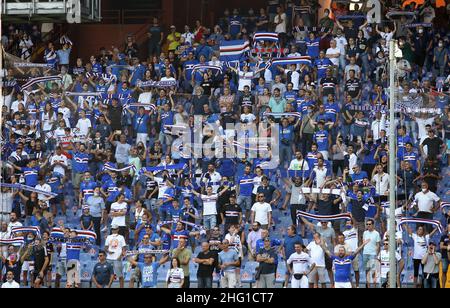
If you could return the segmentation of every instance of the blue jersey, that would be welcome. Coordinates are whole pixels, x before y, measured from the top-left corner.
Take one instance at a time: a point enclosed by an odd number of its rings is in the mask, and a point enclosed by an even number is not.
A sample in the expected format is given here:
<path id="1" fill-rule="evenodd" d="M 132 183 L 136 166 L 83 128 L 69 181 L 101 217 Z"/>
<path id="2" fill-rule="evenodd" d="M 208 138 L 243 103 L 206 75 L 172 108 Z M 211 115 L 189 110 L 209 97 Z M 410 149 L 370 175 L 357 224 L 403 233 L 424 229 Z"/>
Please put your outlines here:
<path id="1" fill-rule="evenodd" d="M 34 187 L 38 184 L 38 173 L 40 169 L 39 167 L 35 167 L 31 168 L 27 167 L 24 167 L 20 170 L 22 170 L 24 175 L 25 181 L 25 185 L 29 186 Z"/>
<path id="2" fill-rule="evenodd" d="M 408 162 L 412 165 L 412 169 L 415 169 L 416 171 L 417 167 L 418 155 L 414 152 L 407 152 L 406 149 L 399 155 L 398 154 L 399 160 L 406 162 Z"/>
<path id="3" fill-rule="evenodd" d="M 185 62 L 184 61 L 183 67 L 185 71 L 186 80 L 189 81 L 191 81 L 192 77 L 193 67 L 199 63 L 197 60 L 189 60 Z"/>
<path id="4" fill-rule="evenodd" d="M 134 129 L 136 133 L 141 133 L 143 134 L 148 133 L 148 129 L 147 124 L 149 121 L 149 116 L 146 114 L 143 115 L 135 114 L 133 124 Z"/>
<path id="5" fill-rule="evenodd" d="M 318 152 L 308 152 L 306 159 L 311 170 L 315 165 L 316 165 L 318 161 L 317 156 Z"/>
<path id="6" fill-rule="evenodd" d="M 304 115 L 308 113 L 308 107 L 313 106 L 315 105 L 314 101 L 303 101 L 305 102 L 301 103 L 301 108 L 300 106 L 302 114 L 304 114 Z"/>
<path id="7" fill-rule="evenodd" d="M 185 239 L 187 244 L 189 240 L 189 231 L 185 230 L 178 231 L 174 230 L 171 235 L 171 245 L 172 249 L 174 249 L 178 247 L 179 240 L 181 239 Z"/>
<path id="8" fill-rule="evenodd" d="M 89 171 L 89 165 L 88 167 L 89 161 L 89 154 L 85 153 L 77 152 L 73 155 L 72 164 L 72 168 L 74 173 L 83 173 Z"/>
<path id="9" fill-rule="evenodd" d="M 297 92 L 295 91 L 286 91 L 284 94 L 284 98 L 288 101 L 296 101 L 297 97 Z"/>
<path id="10" fill-rule="evenodd" d="M 158 269 L 160 265 L 159 262 L 155 262 L 148 264 L 140 262 L 137 265 L 140 271 L 141 275 L 141 287 L 144 288 L 152 288 L 156 287 L 158 282 L 157 279 L 158 273 Z"/>
<path id="11" fill-rule="evenodd" d="M 224 158 L 219 160 L 220 164 L 218 168 L 218 171 L 222 176 L 231 177 L 235 175 L 235 170 L 236 166 L 234 161 L 232 159 L 226 158 Z"/>
<path id="12" fill-rule="evenodd" d="M 242 21 L 241 17 L 237 16 L 233 16 L 229 18 L 230 31 L 230 35 L 235 36 L 240 33 L 242 25 Z"/>
<path id="13" fill-rule="evenodd" d="M 290 143 L 293 139 L 294 135 L 294 129 L 293 125 L 289 125 L 285 127 L 284 126 L 280 126 L 280 133 L 279 137 L 281 141 L 286 140 Z"/>
<path id="14" fill-rule="evenodd" d="M 80 252 L 82 248 L 82 246 L 78 244 L 74 243 L 67 243 L 66 246 L 67 261 L 72 260 L 80 260 Z"/>
<path id="15" fill-rule="evenodd" d="M 94 190 L 97 186 L 97 183 L 93 181 L 89 180 L 91 181 L 82 181 L 80 184 L 80 190 L 82 193 L 83 197 L 83 201 L 86 202 L 89 197 L 94 195 Z"/>
<path id="16" fill-rule="evenodd" d="M 62 189 L 60 187 L 62 183 L 62 175 L 56 172 L 53 172 L 51 175 L 46 177 L 46 183 L 51 187 L 51 191 L 58 194 L 62 193 Z"/>
<path id="17" fill-rule="evenodd" d="M 320 130 L 316 132 L 315 132 L 313 136 L 313 140 L 317 143 L 318 149 L 320 151 L 328 151 L 329 147 L 329 138 L 328 140 L 329 135 L 328 131 L 324 130 Z"/>
<path id="18" fill-rule="evenodd" d="M 364 178 L 368 178 L 367 172 L 365 171 L 361 171 L 357 174 L 355 173 L 351 175 L 352 181 L 358 183 L 362 182 Z"/>
<path id="19" fill-rule="evenodd" d="M 319 58 L 314 61 L 314 65 L 317 67 L 317 71 L 318 79 L 321 79 L 326 77 L 326 71 L 328 67 L 333 66 L 333 64 L 329 58 L 325 58 L 321 59 Z"/>
<path id="20" fill-rule="evenodd" d="M 346 256 L 343 258 L 341 258 L 337 256 L 333 256 L 331 257 L 335 271 L 335 282 L 344 283 L 346 283 L 351 282 L 351 278 L 352 262 L 353 261 L 355 257 L 351 255 L 352 256 Z"/>
<path id="21" fill-rule="evenodd" d="M 325 113 L 325 114 L 327 117 L 331 122 L 335 122 L 340 111 L 340 108 L 338 104 L 336 103 L 328 103 L 324 105 Z M 328 122 L 330 121 L 325 121 Z"/>
<path id="22" fill-rule="evenodd" d="M 164 125 L 173 125 L 174 123 L 174 113 L 172 111 L 168 111 L 168 112 L 165 111 L 161 113 L 161 126 L 164 127 Z"/>
<path id="23" fill-rule="evenodd" d="M 253 182 L 254 175 L 246 175 L 244 174 L 243 176 L 239 177 L 238 181 L 240 190 L 240 196 L 243 196 L 248 197 L 252 196 L 252 192 L 254 187 Z"/>
<path id="24" fill-rule="evenodd" d="M 115 181 L 111 179 L 110 179 L 106 181 L 106 182 L 102 187 L 102 189 L 108 193 L 107 201 L 110 202 L 115 202 L 119 193 L 120 193 Z"/>
<path id="25" fill-rule="evenodd" d="M 171 217 L 171 219 L 175 221 L 180 220 L 180 218 L 183 214 L 183 210 L 179 208 L 177 209 L 176 210 L 173 206 L 169 208 L 169 214 Z"/>
<path id="26" fill-rule="evenodd" d="M 407 142 L 413 144 L 412 139 L 408 136 L 399 136 L 397 137 L 398 155 L 402 155 L 404 151 Z"/>
<path id="27" fill-rule="evenodd" d="M 314 59 L 319 57 L 319 50 L 320 38 L 316 38 L 313 40 L 309 40 L 311 39 L 307 37 L 305 40 L 307 48 L 307 55 Z"/>

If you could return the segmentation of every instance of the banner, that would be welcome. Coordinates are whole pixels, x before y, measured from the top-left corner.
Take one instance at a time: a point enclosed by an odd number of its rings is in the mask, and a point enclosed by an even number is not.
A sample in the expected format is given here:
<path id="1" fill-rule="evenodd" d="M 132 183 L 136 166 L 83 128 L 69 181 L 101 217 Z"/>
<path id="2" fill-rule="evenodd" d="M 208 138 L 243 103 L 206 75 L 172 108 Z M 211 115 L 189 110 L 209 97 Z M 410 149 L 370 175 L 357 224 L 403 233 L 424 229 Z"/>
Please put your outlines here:
<path id="1" fill-rule="evenodd" d="M 60 228 L 53 228 L 50 234 L 50 239 L 49 241 L 53 243 L 72 243 L 77 244 L 94 245 L 96 241 L 97 237 L 95 232 L 87 230 L 75 230 L 71 229 L 71 231 L 75 231 L 78 235 L 74 238 L 65 238 L 64 235 L 64 230 Z"/>
<path id="2" fill-rule="evenodd" d="M 254 43 L 255 47 L 256 46 L 256 42 L 260 41 L 264 41 L 279 42 L 279 38 L 278 33 L 266 32 L 256 32 L 253 37 Z"/>
<path id="3" fill-rule="evenodd" d="M 198 70 L 212 70 L 217 71 L 221 74 L 223 73 L 223 69 L 222 66 L 217 65 L 200 64 L 193 66 L 193 67 L 192 71 L 194 72 Z"/>
<path id="4" fill-rule="evenodd" d="M 107 171 L 117 172 L 121 172 L 133 170 L 136 171 L 136 167 L 133 165 L 127 166 L 123 168 L 120 169 L 115 167 L 116 166 L 108 163 L 107 162 L 104 166 L 102 171 L 109 170 Z"/>
<path id="5" fill-rule="evenodd" d="M 177 82 L 176 80 L 174 81 L 139 81 L 137 82 L 137 86 L 142 88 L 143 87 L 162 88 L 166 88 L 175 87 L 177 86 Z"/>
<path id="6" fill-rule="evenodd" d="M 279 117 L 295 117 L 302 118 L 302 113 L 298 112 L 279 113 L 278 113 L 268 112 L 263 114 L 266 116 L 273 116 L 278 118 Z"/>
<path id="7" fill-rule="evenodd" d="M 126 252 L 126 257 L 139 255 L 144 254 L 167 254 L 171 251 L 167 250 L 162 250 L 144 249 L 140 249 L 138 250 L 130 250 Z"/>
<path id="8" fill-rule="evenodd" d="M 182 163 L 178 163 L 180 164 L 161 166 L 151 167 L 147 167 L 141 168 L 139 172 L 140 174 L 144 174 L 146 172 L 156 172 L 158 173 L 165 170 L 181 170 L 185 168 L 186 168 L 186 164 Z"/>
<path id="9" fill-rule="evenodd" d="M 272 61 L 272 65 L 276 66 L 278 65 L 282 66 L 294 64 L 304 64 L 310 66 L 311 66 L 311 58 L 308 56 L 303 56 L 301 57 L 292 57 L 278 58 L 274 58 Z"/>

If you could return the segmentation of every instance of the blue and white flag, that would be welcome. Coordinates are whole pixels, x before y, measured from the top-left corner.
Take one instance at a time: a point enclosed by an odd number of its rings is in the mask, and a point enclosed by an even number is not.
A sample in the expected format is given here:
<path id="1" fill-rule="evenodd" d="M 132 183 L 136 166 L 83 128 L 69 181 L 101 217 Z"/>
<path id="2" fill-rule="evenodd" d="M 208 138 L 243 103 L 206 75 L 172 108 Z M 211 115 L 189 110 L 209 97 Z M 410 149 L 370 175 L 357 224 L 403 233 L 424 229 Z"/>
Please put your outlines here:
<path id="1" fill-rule="evenodd" d="M 240 40 L 235 40 L 233 41 L 222 41 L 220 48 L 220 60 L 225 62 L 242 61 L 246 60 L 248 56 L 248 52 L 250 51 L 250 45 L 248 41 Z"/>

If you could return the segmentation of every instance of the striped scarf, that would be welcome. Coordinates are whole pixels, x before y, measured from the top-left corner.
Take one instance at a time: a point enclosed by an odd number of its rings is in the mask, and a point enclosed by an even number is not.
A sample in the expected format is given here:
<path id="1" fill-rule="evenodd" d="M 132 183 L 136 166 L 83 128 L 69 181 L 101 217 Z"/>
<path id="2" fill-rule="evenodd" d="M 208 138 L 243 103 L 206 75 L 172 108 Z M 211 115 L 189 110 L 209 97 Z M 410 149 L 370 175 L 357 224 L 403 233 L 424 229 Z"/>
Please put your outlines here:
<path id="1" fill-rule="evenodd" d="M 62 77 L 60 76 L 41 76 L 43 77 L 38 77 L 29 79 L 23 86 L 22 84 L 21 91 L 41 82 L 54 81 L 62 81 Z"/>
<path id="2" fill-rule="evenodd" d="M 15 237 L 17 238 L 9 239 L 0 239 L 0 246 L 7 246 L 11 245 L 17 247 L 23 246 L 25 242 L 24 237 Z"/>
<path id="3" fill-rule="evenodd" d="M 102 97 L 102 93 L 100 92 L 72 92 L 66 91 L 65 94 L 67 96 L 89 96 Z"/>
<path id="4" fill-rule="evenodd" d="M 36 63 L 20 62 L 16 62 L 15 61 L 14 66 L 19 68 L 24 67 L 36 67 L 47 68 L 52 67 L 52 65 L 45 63 Z"/>
<path id="5" fill-rule="evenodd" d="M 104 171 L 106 170 L 114 172 L 122 172 L 129 171 L 131 170 L 136 171 L 136 167 L 134 165 L 130 165 L 120 169 L 116 168 L 108 163 L 104 165 L 103 170 Z"/>
<path id="6" fill-rule="evenodd" d="M 222 67 L 218 65 L 199 64 L 198 64 L 193 67 L 193 72 L 197 71 L 198 70 L 209 70 L 218 71 L 221 75 L 223 72 Z"/>
<path id="7" fill-rule="evenodd" d="M 91 244 L 95 244 L 97 237 L 96 233 L 92 231 L 84 230 L 75 230 L 71 229 L 71 231 L 75 231 L 78 235 L 74 238 L 65 238 L 64 235 L 64 230 L 60 228 L 53 228 L 50 234 L 50 239 L 49 241 L 53 243 L 73 243 L 89 245 Z"/>
<path id="8" fill-rule="evenodd" d="M 158 172 L 166 170 L 181 170 L 185 168 L 186 168 L 186 164 L 182 163 L 178 163 L 180 164 L 161 166 L 152 167 L 148 167 L 140 168 L 142 169 L 138 172 L 141 174 L 143 174 L 146 172 Z"/>
<path id="9" fill-rule="evenodd" d="M 139 255 L 144 254 L 166 254 L 170 252 L 169 250 L 162 250 L 144 249 L 140 249 L 138 250 L 130 250 L 126 252 L 126 257 Z"/>
<path id="10" fill-rule="evenodd" d="M 449 207 L 450 209 L 450 202 L 441 202 L 440 209 L 443 210 L 445 210 L 443 209 Z"/>
<path id="11" fill-rule="evenodd" d="M 273 116 L 278 118 L 279 117 L 295 117 L 302 118 L 302 113 L 298 112 L 289 112 L 279 113 L 268 112 L 264 113 L 264 116 Z"/>
<path id="12" fill-rule="evenodd" d="M 38 227 L 12 227 L 11 231 L 11 235 L 16 238 L 18 234 L 22 234 L 32 233 L 36 235 L 36 237 L 40 238 L 41 236 L 40 228 Z"/>
<path id="13" fill-rule="evenodd" d="M 204 227 L 203 226 L 188 222 L 180 220 L 172 220 L 170 221 L 164 221 L 158 224 L 158 226 L 159 230 L 162 226 L 167 225 L 168 225 L 180 222 L 186 225 L 187 226 L 189 226 L 196 230 L 200 231 L 200 234 L 205 234 L 206 231 Z"/>
<path id="14" fill-rule="evenodd" d="M 278 65 L 282 66 L 294 64 L 303 64 L 311 66 L 311 58 L 308 56 L 302 56 L 300 57 L 290 57 L 280 58 L 276 58 L 272 60 L 272 65 L 278 66 L 276 65 Z"/>
<path id="15" fill-rule="evenodd" d="M 402 218 L 399 224 L 399 227 L 404 224 L 410 224 L 408 223 L 417 224 L 427 224 L 432 225 L 436 228 L 437 228 L 440 233 L 444 232 L 443 231 L 443 227 L 441 223 L 437 220 L 432 220 L 416 218 Z"/>
<path id="16" fill-rule="evenodd" d="M 43 195 L 47 197 L 52 198 L 56 197 L 58 194 L 53 193 L 45 191 L 40 190 L 33 187 L 28 186 L 21 184 L 16 184 L 0 183 L 0 187 L 3 187 L 15 189 L 28 191 L 37 193 Z"/>
<path id="17" fill-rule="evenodd" d="M 316 215 L 301 211 L 297 211 L 297 220 L 298 220 L 302 217 L 306 218 L 307 219 L 321 221 L 332 221 L 344 219 L 349 220 L 351 220 L 351 216 L 349 213 L 345 213 L 334 215 Z"/>
<path id="18" fill-rule="evenodd" d="M 137 86 L 142 88 L 143 87 L 161 88 L 165 88 L 176 87 L 177 85 L 177 81 L 138 81 Z"/>
<path id="19" fill-rule="evenodd" d="M 396 112 L 409 113 L 424 113 L 437 114 L 441 114 L 442 110 L 438 108 L 414 108 L 403 106 L 398 105 L 395 109 Z M 389 110 L 389 106 L 384 105 L 368 106 L 370 105 L 358 106 L 353 105 L 349 107 L 349 109 L 355 111 L 387 111 Z"/>

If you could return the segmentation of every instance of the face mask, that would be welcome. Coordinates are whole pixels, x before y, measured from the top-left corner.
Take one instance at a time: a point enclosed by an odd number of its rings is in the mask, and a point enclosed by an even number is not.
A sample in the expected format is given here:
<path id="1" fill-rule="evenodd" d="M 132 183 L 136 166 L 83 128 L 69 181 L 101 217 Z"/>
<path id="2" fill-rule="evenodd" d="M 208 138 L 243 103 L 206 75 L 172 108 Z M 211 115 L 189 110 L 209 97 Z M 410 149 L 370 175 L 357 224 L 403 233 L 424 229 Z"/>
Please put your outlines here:
<path id="1" fill-rule="evenodd" d="M 419 29 L 418 32 L 419 33 L 423 33 L 423 29 Z"/>
<path id="2" fill-rule="evenodd" d="M 348 230 L 352 229 L 353 227 L 351 225 L 347 225 L 344 227 Z"/>
<path id="3" fill-rule="evenodd" d="M 439 47 L 443 47 L 443 44 L 441 43 L 438 44 Z"/>
<path id="4" fill-rule="evenodd" d="M 422 189 L 422 192 L 425 193 L 427 192 L 427 189 Z"/>
<path id="5" fill-rule="evenodd" d="M 28 242 L 32 242 L 34 239 L 31 237 L 29 237 L 27 238 Z"/>

